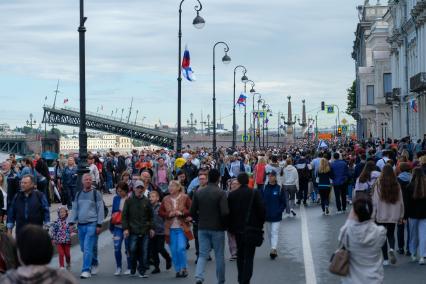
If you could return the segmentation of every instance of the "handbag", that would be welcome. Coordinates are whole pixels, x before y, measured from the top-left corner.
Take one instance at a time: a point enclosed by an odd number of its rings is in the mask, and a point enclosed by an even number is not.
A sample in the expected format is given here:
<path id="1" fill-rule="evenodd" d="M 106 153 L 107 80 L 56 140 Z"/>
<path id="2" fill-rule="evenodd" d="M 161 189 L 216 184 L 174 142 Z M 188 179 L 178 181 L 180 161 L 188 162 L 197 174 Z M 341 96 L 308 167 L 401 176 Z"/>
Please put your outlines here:
<path id="1" fill-rule="evenodd" d="M 334 274 L 341 276 L 347 276 L 349 273 L 349 268 L 350 260 L 349 262 L 350 257 L 350 253 L 345 246 L 341 242 L 340 247 L 340 248 L 333 253 L 330 260 L 329 271 Z M 348 235 L 345 231 L 346 239 L 348 239 Z"/>
<path id="2" fill-rule="evenodd" d="M 249 225 L 249 221 L 251 214 L 251 213 L 253 206 L 253 202 L 255 193 L 253 189 L 245 221 L 245 226 L 243 236 L 244 242 L 248 245 L 252 246 L 259 247 L 261 246 L 264 240 L 264 232 L 262 228 L 257 227 Z"/>
<path id="3" fill-rule="evenodd" d="M 118 225 L 122 223 L 122 212 L 120 211 L 116 211 L 118 212 L 114 212 L 111 216 L 111 221 L 110 221 L 112 225 Z"/>

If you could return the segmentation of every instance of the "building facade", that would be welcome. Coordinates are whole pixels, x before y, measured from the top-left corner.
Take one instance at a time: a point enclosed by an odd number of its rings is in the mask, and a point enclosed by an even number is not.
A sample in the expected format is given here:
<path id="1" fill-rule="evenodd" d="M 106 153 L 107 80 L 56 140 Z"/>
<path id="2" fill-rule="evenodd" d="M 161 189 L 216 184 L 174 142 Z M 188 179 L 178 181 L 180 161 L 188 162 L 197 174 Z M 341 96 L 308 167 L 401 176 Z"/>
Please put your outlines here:
<path id="1" fill-rule="evenodd" d="M 392 94 L 387 101 L 392 107 L 393 130 L 396 137 L 400 137 L 411 136 L 413 140 L 422 139 L 426 132 L 426 29 L 425 25 L 426 15 L 426 0 L 389 0 L 389 9 L 385 19 L 389 25 L 389 42 L 391 45 L 392 80 L 393 84 Z"/>
<path id="2" fill-rule="evenodd" d="M 111 149 L 119 151 L 127 151 L 133 148 L 132 139 L 125 137 L 114 135 L 103 135 L 99 137 L 88 137 L 87 142 L 88 150 L 96 151 L 103 150 L 107 150 Z M 79 147 L 79 138 L 65 138 L 61 137 L 60 142 L 60 152 L 78 151 Z"/>
<path id="3" fill-rule="evenodd" d="M 356 100 L 357 104 L 354 112 L 354 116 L 357 121 L 357 136 L 361 139 L 367 139 L 371 137 L 393 137 L 392 112 L 392 108 L 387 102 L 386 97 L 392 92 L 391 55 L 391 47 L 388 41 L 389 27 L 389 23 L 385 19 L 388 10 L 388 6 L 380 3 L 380 1 L 373 5 L 366 0 L 363 6 L 358 6 L 359 18 L 359 22 L 356 30 L 352 56 L 355 61 L 356 71 Z"/>

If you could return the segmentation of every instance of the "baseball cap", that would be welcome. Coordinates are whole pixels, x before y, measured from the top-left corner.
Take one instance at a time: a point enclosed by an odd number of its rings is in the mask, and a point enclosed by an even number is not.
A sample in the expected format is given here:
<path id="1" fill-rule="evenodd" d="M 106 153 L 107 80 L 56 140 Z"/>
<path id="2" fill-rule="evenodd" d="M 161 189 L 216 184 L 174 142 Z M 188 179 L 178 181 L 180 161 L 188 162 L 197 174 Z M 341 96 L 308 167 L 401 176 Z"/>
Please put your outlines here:
<path id="1" fill-rule="evenodd" d="M 277 172 L 274 170 L 273 170 L 269 172 L 268 175 L 277 176 Z"/>
<path id="2" fill-rule="evenodd" d="M 144 187 L 144 183 L 140 180 L 136 180 L 134 183 L 134 188 L 143 187 Z"/>

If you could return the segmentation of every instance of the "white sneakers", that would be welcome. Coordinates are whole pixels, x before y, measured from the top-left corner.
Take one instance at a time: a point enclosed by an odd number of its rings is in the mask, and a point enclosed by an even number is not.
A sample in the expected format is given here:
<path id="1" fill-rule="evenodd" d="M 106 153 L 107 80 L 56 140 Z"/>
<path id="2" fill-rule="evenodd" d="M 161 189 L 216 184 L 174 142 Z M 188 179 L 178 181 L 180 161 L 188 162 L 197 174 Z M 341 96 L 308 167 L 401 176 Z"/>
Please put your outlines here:
<path id="1" fill-rule="evenodd" d="M 389 255 L 390 263 L 394 265 L 395 263 L 396 265 L 397 260 L 396 258 L 395 251 L 392 249 L 390 249 L 388 253 Z"/>
<path id="2" fill-rule="evenodd" d="M 130 269 L 127 269 L 124 273 L 124 275 L 130 275 L 131 273 Z"/>
<path id="3" fill-rule="evenodd" d="M 388 260 L 384 260 L 383 262 L 383 266 L 389 266 L 389 261 Z"/>
<path id="4" fill-rule="evenodd" d="M 418 261 L 419 265 L 425 265 L 425 261 L 424 257 L 420 257 L 419 262 Z"/>
<path id="5" fill-rule="evenodd" d="M 118 276 L 121 275 L 122 269 L 121 268 L 117 268 L 114 274 L 114 276 Z"/>
<path id="6" fill-rule="evenodd" d="M 91 277 L 91 273 L 86 271 L 84 272 L 82 272 L 80 276 L 81 279 L 87 279 Z"/>

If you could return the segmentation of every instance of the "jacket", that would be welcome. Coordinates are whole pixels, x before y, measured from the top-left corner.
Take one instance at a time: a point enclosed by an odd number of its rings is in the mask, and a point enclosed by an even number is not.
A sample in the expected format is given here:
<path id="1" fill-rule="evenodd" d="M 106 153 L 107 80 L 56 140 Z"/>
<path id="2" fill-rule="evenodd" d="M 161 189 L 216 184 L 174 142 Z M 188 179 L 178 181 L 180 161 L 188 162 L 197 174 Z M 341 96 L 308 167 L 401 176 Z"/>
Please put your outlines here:
<path id="1" fill-rule="evenodd" d="M 330 172 L 326 173 L 318 173 L 317 176 L 319 180 L 318 185 L 319 189 L 327 189 L 331 188 L 331 187 L 332 180 L 334 177 L 332 169 L 331 168 Z"/>
<path id="2" fill-rule="evenodd" d="M 111 211 L 111 217 L 114 213 L 122 211 L 120 210 L 120 206 L 122 198 L 122 197 L 118 195 L 115 195 L 113 199 Z M 115 225 L 110 222 L 109 229 L 112 233 L 116 225 Z M 122 228 L 121 224 L 118 224 L 119 229 L 121 226 Z M 124 206 L 123 207 L 124 209 Z"/>
<path id="3" fill-rule="evenodd" d="M 289 165 L 284 168 L 283 184 L 284 186 L 291 185 L 296 185 L 297 189 L 299 189 L 299 178 L 297 169 L 292 165 Z"/>
<path id="4" fill-rule="evenodd" d="M 229 213 L 229 209 L 225 192 L 219 188 L 216 184 L 209 183 L 207 186 L 195 192 L 192 202 L 190 213 L 192 217 L 198 219 L 198 226 L 199 230 L 205 230 L 222 231 L 226 229 L 225 220 Z"/>
<path id="5" fill-rule="evenodd" d="M 341 229 L 338 239 L 345 247 L 350 252 L 349 257 L 349 274 L 341 279 L 343 284 L 354 284 L 365 283 L 374 284 L 383 283 L 384 276 L 383 261 L 381 248 L 386 240 L 386 229 L 382 226 L 377 226 L 372 220 L 366 221 L 361 223 L 352 219 L 348 219 L 345 224 Z"/>
<path id="6" fill-rule="evenodd" d="M 356 164 L 354 171 L 354 179 L 356 180 L 360 175 L 366 164 L 366 161 L 365 160 L 361 160 L 358 164 Z"/>
<path id="7" fill-rule="evenodd" d="M 154 230 L 156 235 L 164 235 L 165 229 L 164 221 L 162 217 L 159 214 L 159 210 L 161 206 L 161 203 L 158 203 L 152 207 L 153 209 L 153 218 Z"/>
<path id="8" fill-rule="evenodd" d="M 348 179 L 348 166 L 346 162 L 346 161 L 339 159 L 340 160 L 335 160 L 332 164 L 331 162 L 331 167 L 333 171 L 334 175 L 333 184 L 336 185 L 342 185 L 346 183 Z"/>
<path id="9" fill-rule="evenodd" d="M 58 210 L 58 219 L 54 222 L 53 223 L 50 229 L 51 234 L 51 237 L 55 244 L 70 244 L 71 242 L 71 231 L 70 226 L 67 222 L 66 217 L 63 219 L 60 218 L 59 215 L 60 210 L 67 207 L 59 207 Z"/>
<path id="10" fill-rule="evenodd" d="M 410 192 L 408 191 L 408 187 L 411 181 L 412 176 L 410 172 L 401 172 L 398 176 L 397 180 L 400 185 L 402 193 L 404 205 L 404 217 L 402 217 L 406 220 L 408 217 L 407 215 L 409 206 L 408 203 L 408 201 L 410 197 Z"/>
<path id="11" fill-rule="evenodd" d="M 125 201 L 124 206 L 122 213 L 122 226 L 123 230 L 129 230 L 130 234 L 139 235 L 144 235 L 150 232 L 148 230 L 154 229 L 153 218 L 153 214 L 152 207 L 148 199 L 144 195 L 140 198 L 136 197 L 133 192 L 132 196 Z"/>
<path id="12" fill-rule="evenodd" d="M 101 193 L 93 187 L 90 191 L 86 191 L 82 190 L 77 193 L 75 199 L 72 204 L 73 209 L 69 218 L 69 223 L 74 224 L 74 223 L 85 224 L 92 223 L 96 223 L 98 227 L 102 226 L 103 221 L 105 216 L 104 213 L 104 206 L 103 199 Z M 95 193 L 96 195 L 96 202 L 95 199 Z"/>
<path id="13" fill-rule="evenodd" d="M 77 176 L 78 178 L 77 172 L 77 168 L 76 166 L 71 168 L 67 166 L 67 167 L 64 168 L 62 175 L 62 184 L 63 184 L 65 188 L 75 188 L 77 185 Z"/>
<path id="14" fill-rule="evenodd" d="M 50 212 L 48 203 L 45 195 L 41 192 L 37 190 L 32 190 L 27 197 L 22 191 L 17 193 L 12 201 L 11 205 L 8 209 L 7 224 L 7 229 L 12 229 L 16 222 L 16 232 L 18 233 L 22 227 L 28 224 L 34 224 L 42 226 L 44 224 L 48 224 L 50 221 Z"/>
<path id="15" fill-rule="evenodd" d="M 379 181 L 374 189 L 372 199 L 373 207 L 373 211 L 372 218 L 376 220 L 377 223 L 397 223 L 403 218 L 404 214 L 404 206 L 402 194 L 402 190 L 399 190 L 399 197 L 398 201 L 394 204 L 388 203 L 380 199 L 380 190 L 381 190 Z"/>
<path id="16" fill-rule="evenodd" d="M 47 266 L 30 265 L 28 266 L 22 266 L 15 270 L 10 270 L 4 275 L 0 279 L 0 283 L 5 284 L 14 284 L 18 283 L 33 284 L 55 284 L 59 283 L 64 284 L 77 284 L 78 282 L 71 273 L 65 270 L 54 269 Z"/>
<path id="17" fill-rule="evenodd" d="M 4 174 L 6 181 L 7 202 L 7 208 L 9 208 L 12 201 L 17 192 L 19 192 L 20 186 L 19 182 L 19 178 L 17 174 L 12 170 L 8 171 L 10 172 L 4 173 Z"/>
<path id="18" fill-rule="evenodd" d="M 260 192 L 262 197 L 265 204 L 266 211 L 265 222 L 278 222 L 282 220 L 282 214 L 286 207 L 286 197 L 284 192 L 278 184 L 272 185 L 268 182 Z"/>
<path id="19" fill-rule="evenodd" d="M 250 189 L 246 186 L 242 186 L 236 190 L 229 193 L 228 198 L 228 204 L 230 213 L 229 218 L 229 232 L 236 234 L 240 234 L 244 232 L 246 225 L 246 219 L 247 213 L 249 209 L 249 205 L 252 194 L 254 194 L 254 198 L 249 219 L 248 225 L 255 227 L 262 228 L 265 221 L 265 206 L 259 191 Z"/>
<path id="20" fill-rule="evenodd" d="M 414 188 L 412 184 L 410 184 L 406 190 L 408 194 L 407 195 L 407 201 L 406 216 L 407 218 L 420 219 L 426 219 L 426 198 L 420 199 L 415 199 L 413 198 Z"/>

